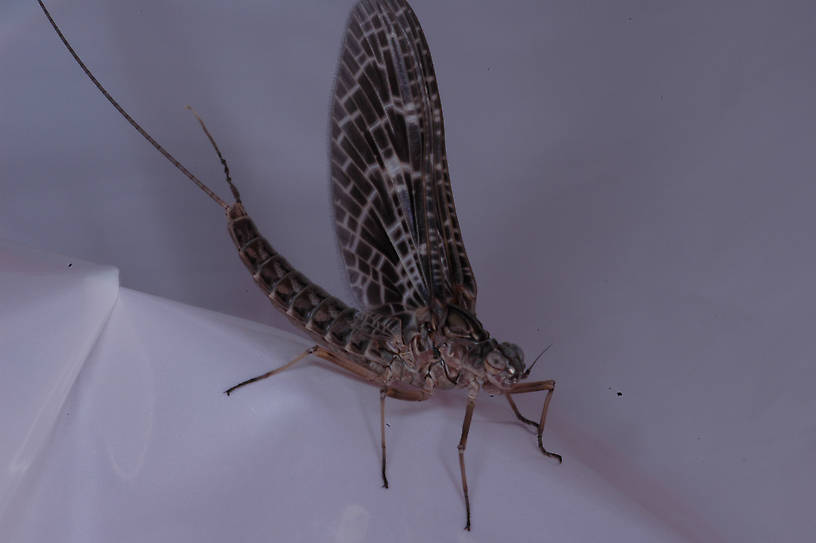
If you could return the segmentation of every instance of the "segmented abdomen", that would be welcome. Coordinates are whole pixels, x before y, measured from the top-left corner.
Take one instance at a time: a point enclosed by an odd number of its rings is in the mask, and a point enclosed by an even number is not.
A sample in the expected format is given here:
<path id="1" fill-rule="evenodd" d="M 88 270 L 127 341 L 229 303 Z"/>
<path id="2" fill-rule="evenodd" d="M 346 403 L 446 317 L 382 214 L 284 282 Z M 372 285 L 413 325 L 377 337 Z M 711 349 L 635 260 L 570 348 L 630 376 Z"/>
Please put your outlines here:
<path id="1" fill-rule="evenodd" d="M 252 274 L 255 281 L 274 305 L 298 325 L 330 347 L 341 351 L 357 363 L 381 373 L 391 364 L 396 353 L 386 345 L 387 336 L 382 328 L 396 325 L 396 321 L 384 323 L 379 316 L 361 312 L 329 294 L 298 271 L 263 238 L 241 204 L 236 202 L 227 209 L 228 229 L 243 262 Z"/>

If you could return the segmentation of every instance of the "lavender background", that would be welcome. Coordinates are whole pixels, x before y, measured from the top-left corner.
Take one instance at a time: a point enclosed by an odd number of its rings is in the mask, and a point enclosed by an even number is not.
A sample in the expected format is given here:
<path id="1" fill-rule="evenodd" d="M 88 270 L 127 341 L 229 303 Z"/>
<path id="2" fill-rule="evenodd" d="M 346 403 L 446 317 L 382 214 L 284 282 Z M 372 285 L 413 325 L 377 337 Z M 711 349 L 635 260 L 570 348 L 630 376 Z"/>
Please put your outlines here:
<path id="1" fill-rule="evenodd" d="M 535 374 L 559 380 L 549 424 L 622 492 L 645 498 L 643 506 L 689 539 L 701 541 L 796 540 L 816 529 L 812 508 L 816 478 L 813 378 L 816 260 L 814 256 L 816 143 L 815 6 L 808 2 L 447 2 L 413 1 L 433 51 L 446 118 L 448 152 L 460 222 L 479 285 L 479 315 L 493 334 L 533 351 L 554 343 Z M 219 142 L 251 214 L 272 243 L 314 281 L 350 300 L 335 246 L 328 198 L 327 113 L 335 60 L 350 2 L 83 2 L 51 2 L 52 12 L 84 60 L 131 114 L 182 162 L 223 195 L 227 194 L 216 158 L 185 105 L 195 106 Z M 0 6 L 0 237 L 119 268 L 123 286 L 290 329 L 260 294 L 236 257 L 219 210 L 132 131 L 74 65 L 33 1 Z"/>

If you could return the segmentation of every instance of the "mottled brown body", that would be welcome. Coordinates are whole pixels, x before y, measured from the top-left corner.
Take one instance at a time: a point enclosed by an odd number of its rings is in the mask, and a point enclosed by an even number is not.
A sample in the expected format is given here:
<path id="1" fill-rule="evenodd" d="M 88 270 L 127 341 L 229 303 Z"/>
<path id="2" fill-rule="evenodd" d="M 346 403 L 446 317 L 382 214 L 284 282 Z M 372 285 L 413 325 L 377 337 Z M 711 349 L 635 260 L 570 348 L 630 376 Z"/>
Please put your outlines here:
<path id="1" fill-rule="evenodd" d="M 442 365 L 439 355 L 434 356 L 434 344 L 415 325 L 415 316 L 407 312 L 394 316 L 353 308 L 328 293 L 292 266 L 261 234 L 241 203 L 237 202 L 227 207 L 228 231 L 238 250 L 241 259 L 251 274 L 255 282 L 271 302 L 297 326 L 305 330 L 321 345 L 346 363 L 342 365 L 373 383 L 398 389 L 411 388 L 422 389 L 427 396 L 436 388 L 451 388 L 457 385 L 457 380 L 450 379 Z"/>
<path id="2" fill-rule="evenodd" d="M 272 303 L 296 325 L 306 331 L 324 347 L 372 373 L 382 381 L 388 368 L 404 363 L 401 356 L 407 354 L 400 339 L 402 326 L 399 319 L 352 308 L 317 285 L 293 267 L 283 256 L 278 253 L 260 233 L 241 203 L 234 203 L 227 208 L 228 230 L 243 262 L 252 275 L 253 279 Z"/>

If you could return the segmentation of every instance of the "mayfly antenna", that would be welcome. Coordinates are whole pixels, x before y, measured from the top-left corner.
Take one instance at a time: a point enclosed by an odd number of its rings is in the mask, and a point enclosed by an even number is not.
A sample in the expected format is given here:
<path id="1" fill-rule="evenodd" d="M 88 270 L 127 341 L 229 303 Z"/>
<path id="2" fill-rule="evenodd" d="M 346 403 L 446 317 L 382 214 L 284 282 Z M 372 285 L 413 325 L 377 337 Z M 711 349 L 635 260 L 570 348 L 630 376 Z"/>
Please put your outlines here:
<path id="1" fill-rule="evenodd" d="M 167 151 L 140 126 L 107 91 L 95 77 L 80 58 L 69 43 L 45 6 L 42 0 L 37 0 L 40 6 L 59 37 L 72 56 L 87 76 L 105 97 L 124 118 L 157 150 L 180 171 L 193 182 L 213 200 L 226 210 L 230 207 L 223 200 L 186 168 Z M 228 181 L 233 193 L 237 197 L 237 191 L 228 176 Z M 226 168 L 226 163 L 221 156 L 219 151 L 222 162 Z"/>
<path id="2" fill-rule="evenodd" d="M 533 368 L 537 362 L 549 349 L 552 345 L 552 343 L 542 350 L 542 351 L 534 360 L 530 366 L 522 373 L 521 379 L 525 379 L 530 373 Z"/>

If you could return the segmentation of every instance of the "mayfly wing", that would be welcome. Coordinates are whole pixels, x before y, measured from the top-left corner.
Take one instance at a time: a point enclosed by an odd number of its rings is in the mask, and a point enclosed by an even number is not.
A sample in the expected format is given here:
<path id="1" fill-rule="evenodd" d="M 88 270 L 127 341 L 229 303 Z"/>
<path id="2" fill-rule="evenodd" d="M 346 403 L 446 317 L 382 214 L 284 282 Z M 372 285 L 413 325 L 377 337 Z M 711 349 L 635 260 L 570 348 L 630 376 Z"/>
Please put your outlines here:
<path id="1" fill-rule="evenodd" d="M 476 284 L 462 240 L 452 194 L 445 151 L 443 119 L 437 83 L 427 41 L 414 13 L 404 0 L 364 0 L 356 4 L 348 20 L 340 56 L 331 113 L 331 166 L 333 199 L 338 240 L 353 289 L 365 308 L 394 312 L 402 308 L 428 307 L 436 300 L 474 310 L 476 297 Z"/>

